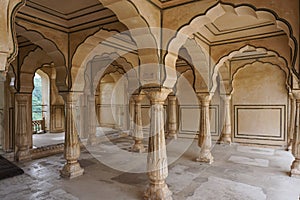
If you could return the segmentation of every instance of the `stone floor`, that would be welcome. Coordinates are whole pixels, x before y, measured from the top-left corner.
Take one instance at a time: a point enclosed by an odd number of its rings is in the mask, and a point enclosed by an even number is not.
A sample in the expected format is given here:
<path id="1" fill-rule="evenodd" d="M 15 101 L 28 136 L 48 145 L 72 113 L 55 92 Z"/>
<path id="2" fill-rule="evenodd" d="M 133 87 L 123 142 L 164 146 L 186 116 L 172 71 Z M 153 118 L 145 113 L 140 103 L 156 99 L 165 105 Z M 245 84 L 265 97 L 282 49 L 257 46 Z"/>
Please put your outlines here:
<path id="1" fill-rule="evenodd" d="M 293 158 L 289 152 L 278 150 L 234 145 L 230 146 L 215 145 L 212 152 L 216 161 L 211 165 L 198 163 L 194 161 L 199 150 L 195 141 L 184 139 L 167 142 L 169 162 L 169 174 L 167 182 L 173 194 L 174 200 L 266 200 L 299 200 L 300 188 L 300 179 L 288 177 L 289 168 Z M 148 181 L 145 171 L 146 153 L 139 154 L 130 152 L 132 142 L 127 138 L 120 138 L 111 142 L 106 142 L 96 147 L 88 148 L 82 152 L 80 162 L 85 169 L 83 176 L 70 180 L 61 179 L 59 172 L 65 162 L 62 155 L 58 155 L 19 164 L 25 171 L 24 175 L 11 178 L 0 181 L 0 199 L 6 200 L 27 199 L 82 199 L 86 200 L 93 199 L 116 199 L 120 200 L 143 199 L 143 192 L 147 186 Z"/>

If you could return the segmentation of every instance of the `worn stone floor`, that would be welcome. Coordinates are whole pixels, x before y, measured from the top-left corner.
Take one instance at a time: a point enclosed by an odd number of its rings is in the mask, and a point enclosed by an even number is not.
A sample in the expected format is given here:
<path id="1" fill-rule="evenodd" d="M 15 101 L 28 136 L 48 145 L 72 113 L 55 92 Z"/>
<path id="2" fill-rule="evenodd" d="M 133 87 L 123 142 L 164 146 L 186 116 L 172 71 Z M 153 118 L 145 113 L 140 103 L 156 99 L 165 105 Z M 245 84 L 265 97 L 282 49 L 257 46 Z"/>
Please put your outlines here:
<path id="1" fill-rule="evenodd" d="M 299 200 L 300 188 L 300 179 L 288 177 L 288 173 L 293 158 L 290 152 L 265 148 L 251 147 L 233 145 L 229 146 L 223 145 L 215 145 L 212 151 L 215 161 L 212 165 L 202 164 L 194 161 L 199 151 L 195 141 L 184 139 L 179 139 L 175 141 L 169 141 L 167 145 L 170 166 L 167 182 L 175 200 L 266 200 Z M 115 141 L 103 143 L 96 147 L 88 148 L 82 152 L 80 162 L 86 171 L 83 176 L 70 180 L 61 179 L 59 172 L 65 162 L 62 154 L 19 164 L 24 170 L 26 174 L 0 181 L 0 199 L 6 200 L 27 199 L 82 199 L 86 200 L 101 199 L 116 199 L 120 200 L 137 199 L 143 199 L 143 193 L 148 183 L 145 171 L 146 153 L 139 154 L 130 152 L 132 141 L 127 138 L 120 138 Z"/>

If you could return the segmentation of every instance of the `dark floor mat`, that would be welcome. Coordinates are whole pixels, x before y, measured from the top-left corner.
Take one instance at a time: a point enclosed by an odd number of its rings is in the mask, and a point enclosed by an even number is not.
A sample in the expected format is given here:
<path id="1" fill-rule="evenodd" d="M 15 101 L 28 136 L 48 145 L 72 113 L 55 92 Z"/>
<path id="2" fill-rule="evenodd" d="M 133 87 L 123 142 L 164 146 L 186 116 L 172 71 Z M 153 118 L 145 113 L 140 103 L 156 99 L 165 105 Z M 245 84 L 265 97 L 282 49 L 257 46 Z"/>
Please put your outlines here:
<path id="1" fill-rule="evenodd" d="M 17 166 L 6 159 L 0 155 L 0 180 L 11 177 L 23 174 L 25 172 L 22 169 Z"/>

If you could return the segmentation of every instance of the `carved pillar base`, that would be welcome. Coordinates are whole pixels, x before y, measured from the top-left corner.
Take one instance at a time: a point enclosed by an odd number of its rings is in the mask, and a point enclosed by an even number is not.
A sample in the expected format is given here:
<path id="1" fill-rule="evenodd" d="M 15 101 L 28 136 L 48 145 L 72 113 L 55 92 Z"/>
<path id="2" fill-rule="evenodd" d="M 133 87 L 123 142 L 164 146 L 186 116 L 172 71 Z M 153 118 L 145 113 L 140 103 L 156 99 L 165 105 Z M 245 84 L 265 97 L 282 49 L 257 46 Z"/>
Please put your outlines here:
<path id="1" fill-rule="evenodd" d="M 167 138 L 172 139 L 177 139 L 178 137 L 178 135 L 176 131 L 169 131 L 167 137 Z"/>
<path id="2" fill-rule="evenodd" d="M 82 175 L 84 171 L 83 167 L 82 169 L 81 167 L 77 160 L 75 161 L 67 161 L 67 162 L 64 166 L 62 170 L 60 172 L 62 177 L 65 178 L 71 179 Z"/>
<path id="3" fill-rule="evenodd" d="M 90 137 L 89 135 L 87 142 L 88 145 L 93 146 L 97 144 L 97 138 L 92 136 Z"/>
<path id="4" fill-rule="evenodd" d="M 223 134 L 220 139 L 219 144 L 226 144 L 231 145 L 232 141 L 231 139 L 231 135 L 227 134 Z"/>
<path id="5" fill-rule="evenodd" d="M 202 162 L 210 164 L 213 163 L 213 157 L 210 151 L 211 150 L 203 151 L 201 149 L 199 157 L 197 158 L 196 159 L 197 162 Z"/>
<path id="6" fill-rule="evenodd" d="M 145 190 L 144 199 L 147 200 L 172 200 L 172 193 L 169 189 L 167 185 L 163 180 L 161 183 L 150 183 L 146 191 Z"/>
<path id="7" fill-rule="evenodd" d="M 289 142 L 286 150 L 288 151 L 292 151 L 293 142 L 293 138 L 292 140 L 291 138 Z"/>
<path id="8" fill-rule="evenodd" d="M 290 176 L 293 177 L 295 177 L 300 178 L 300 159 L 298 159 L 296 158 L 293 162 L 291 166 Z"/>
<path id="9" fill-rule="evenodd" d="M 137 152 L 141 153 L 145 152 L 145 150 L 142 140 L 136 139 L 135 138 L 135 143 L 132 147 L 132 151 L 135 152 Z"/>
<path id="10" fill-rule="evenodd" d="M 17 151 L 16 158 L 17 161 L 26 161 L 31 160 L 31 156 L 30 152 L 28 148 L 24 148 L 26 149 L 20 149 Z"/>

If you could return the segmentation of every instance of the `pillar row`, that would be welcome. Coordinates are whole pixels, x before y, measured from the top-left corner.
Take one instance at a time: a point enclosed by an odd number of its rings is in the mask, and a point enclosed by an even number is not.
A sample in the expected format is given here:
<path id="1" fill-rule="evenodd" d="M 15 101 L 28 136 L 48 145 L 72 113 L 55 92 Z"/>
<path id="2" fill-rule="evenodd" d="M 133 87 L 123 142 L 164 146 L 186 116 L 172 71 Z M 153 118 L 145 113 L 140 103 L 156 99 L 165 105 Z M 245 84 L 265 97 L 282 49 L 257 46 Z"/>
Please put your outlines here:
<path id="1" fill-rule="evenodd" d="M 64 154 L 65 160 L 66 158 L 66 163 L 61 171 L 61 176 L 67 178 L 74 178 L 83 174 L 84 170 L 85 169 L 82 169 L 78 161 L 80 154 L 80 144 L 78 134 L 78 132 L 75 119 L 76 113 L 76 103 L 78 99 L 79 95 L 77 94 L 69 93 L 67 94 L 63 94 L 63 97 L 65 101 L 66 115 L 65 122 L 66 128 L 65 135 Z"/>
<path id="2" fill-rule="evenodd" d="M 199 162 L 203 162 L 211 164 L 213 161 L 213 157 L 211 153 L 212 141 L 210 129 L 210 122 L 209 107 L 211 99 L 211 95 L 207 94 L 199 93 L 198 96 L 201 106 L 200 123 L 200 127 L 198 141 L 198 146 L 201 148 L 199 157 L 196 160 Z"/>
<path id="3" fill-rule="evenodd" d="M 150 100 L 151 104 L 150 130 L 149 137 L 148 151 L 147 164 L 147 172 L 150 182 L 145 194 L 144 198 L 150 200 L 172 200 L 172 193 L 169 189 L 165 181 L 168 175 L 168 167 L 166 149 L 164 127 L 164 111 L 163 104 L 171 90 L 166 88 L 148 88 L 144 90 L 146 94 Z"/>

